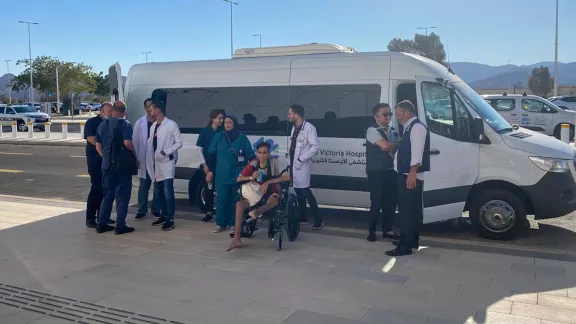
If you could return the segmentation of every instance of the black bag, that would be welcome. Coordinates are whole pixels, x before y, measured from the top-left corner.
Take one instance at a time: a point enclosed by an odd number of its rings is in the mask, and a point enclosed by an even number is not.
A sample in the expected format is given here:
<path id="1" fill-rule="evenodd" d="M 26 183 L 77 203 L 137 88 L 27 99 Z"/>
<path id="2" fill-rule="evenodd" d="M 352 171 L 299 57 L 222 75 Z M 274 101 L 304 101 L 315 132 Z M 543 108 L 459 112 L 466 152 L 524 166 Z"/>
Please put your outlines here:
<path id="1" fill-rule="evenodd" d="M 123 174 L 138 175 L 138 169 L 136 157 L 134 153 L 125 147 L 124 142 L 122 131 L 122 127 L 124 126 L 124 120 L 120 120 L 119 124 L 116 128 L 112 129 L 107 125 L 110 131 L 111 138 L 110 161 L 110 167 L 114 172 Z M 106 121 L 108 124 L 109 120 Z"/>

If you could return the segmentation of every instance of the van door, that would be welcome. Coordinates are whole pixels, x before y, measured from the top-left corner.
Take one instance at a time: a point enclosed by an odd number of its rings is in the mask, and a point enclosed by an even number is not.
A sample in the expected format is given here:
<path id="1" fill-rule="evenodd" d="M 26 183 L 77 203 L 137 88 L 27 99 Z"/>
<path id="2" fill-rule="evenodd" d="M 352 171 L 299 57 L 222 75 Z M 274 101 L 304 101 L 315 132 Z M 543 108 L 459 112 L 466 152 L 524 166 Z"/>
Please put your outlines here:
<path id="1" fill-rule="evenodd" d="M 124 96 L 123 85 L 123 81 L 120 64 L 116 63 L 109 67 L 109 72 L 108 76 L 111 100 L 112 102 L 119 101 L 125 101 Z"/>
<path id="2" fill-rule="evenodd" d="M 558 113 L 558 111 L 552 107 L 537 99 L 528 97 L 528 98 L 521 98 L 521 126 L 537 132 L 541 132 L 548 135 L 552 135 L 554 130 L 552 123 L 554 118 L 554 114 Z"/>
<path id="3" fill-rule="evenodd" d="M 479 160 L 479 144 L 475 142 L 471 126 L 472 117 L 465 105 L 454 90 L 448 85 L 439 83 L 435 78 L 416 76 L 417 84 L 418 115 L 427 117 L 421 119 L 427 126 L 430 132 L 431 170 L 425 174 L 424 195 L 424 222 L 428 223 L 461 217 L 469 193 L 478 176 Z M 436 108 L 433 103 L 439 101 L 448 102 L 450 109 L 442 116 L 433 116 L 427 112 Z"/>

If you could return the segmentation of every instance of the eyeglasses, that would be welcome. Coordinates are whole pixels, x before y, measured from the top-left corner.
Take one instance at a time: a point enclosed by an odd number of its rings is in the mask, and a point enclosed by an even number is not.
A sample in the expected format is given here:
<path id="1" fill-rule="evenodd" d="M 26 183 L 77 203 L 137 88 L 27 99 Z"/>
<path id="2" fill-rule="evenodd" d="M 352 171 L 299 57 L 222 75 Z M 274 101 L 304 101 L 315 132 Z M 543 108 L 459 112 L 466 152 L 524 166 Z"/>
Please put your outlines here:
<path id="1" fill-rule="evenodd" d="M 393 115 L 393 113 L 389 112 L 385 112 L 387 113 L 382 113 L 382 116 L 385 117 L 392 117 Z"/>

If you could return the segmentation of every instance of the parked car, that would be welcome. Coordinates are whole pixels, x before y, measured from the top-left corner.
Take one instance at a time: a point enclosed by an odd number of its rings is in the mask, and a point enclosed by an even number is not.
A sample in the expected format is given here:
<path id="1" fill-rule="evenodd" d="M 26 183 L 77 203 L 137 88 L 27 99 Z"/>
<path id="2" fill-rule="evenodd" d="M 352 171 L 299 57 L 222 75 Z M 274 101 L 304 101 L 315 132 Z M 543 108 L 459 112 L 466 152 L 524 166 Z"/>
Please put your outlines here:
<path id="1" fill-rule="evenodd" d="M 21 105 L 10 105 L 12 106 L 0 107 L 0 121 L 7 122 L 17 122 L 17 127 L 18 131 L 27 131 L 29 122 L 33 122 L 33 127 L 43 131 L 45 130 L 44 122 L 48 122 L 52 119 L 48 114 L 36 111 L 36 110 L 33 106 Z"/>
<path id="2" fill-rule="evenodd" d="M 563 109 L 568 109 L 574 111 L 576 111 L 576 95 L 567 95 L 565 96 L 561 96 L 553 97 L 549 99 L 552 102 L 557 106 Z"/>

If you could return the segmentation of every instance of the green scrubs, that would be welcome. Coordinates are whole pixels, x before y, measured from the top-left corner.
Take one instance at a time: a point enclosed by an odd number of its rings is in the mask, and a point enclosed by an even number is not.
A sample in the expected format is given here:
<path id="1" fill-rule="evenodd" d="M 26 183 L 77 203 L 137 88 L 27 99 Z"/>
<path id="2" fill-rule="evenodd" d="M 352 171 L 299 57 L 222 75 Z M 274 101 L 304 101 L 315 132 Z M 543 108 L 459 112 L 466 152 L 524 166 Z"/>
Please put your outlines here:
<path id="1" fill-rule="evenodd" d="M 244 161 L 238 161 L 238 159 L 230 149 L 230 145 L 226 139 L 223 132 L 215 134 L 209 149 L 209 153 L 216 154 L 216 162 L 215 179 L 217 194 L 216 217 L 216 225 L 224 228 L 233 226 L 235 221 L 235 205 L 239 198 L 238 190 L 240 186 L 237 181 L 237 179 L 245 165 L 255 156 L 252 146 L 246 135 L 241 133 L 235 140 L 231 142 L 233 148 L 236 153 L 244 158 Z"/>

